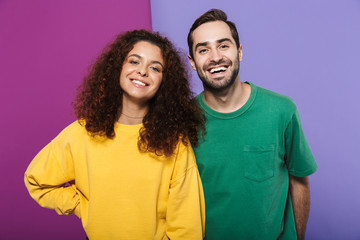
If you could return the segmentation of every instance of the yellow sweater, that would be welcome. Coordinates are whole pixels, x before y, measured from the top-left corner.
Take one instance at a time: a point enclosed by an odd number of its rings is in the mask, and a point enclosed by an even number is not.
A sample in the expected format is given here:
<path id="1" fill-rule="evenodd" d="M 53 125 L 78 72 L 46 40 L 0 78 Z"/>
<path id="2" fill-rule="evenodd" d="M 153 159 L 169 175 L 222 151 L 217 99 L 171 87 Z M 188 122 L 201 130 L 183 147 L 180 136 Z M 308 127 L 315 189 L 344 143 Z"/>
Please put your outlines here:
<path id="1" fill-rule="evenodd" d="M 137 147 L 140 125 L 129 125 L 115 124 L 115 131 L 116 137 L 112 139 L 98 137 L 94 138 L 90 137 L 84 127 L 76 121 L 62 131 L 56 138 L 37 154 L 25 173 L 25 184 L 31 196 L 43 207 L 55 209 L 58 214 L 75 214 L 80 217 L 84 228 L 90 240 L 102 239 L 182 239 L 186 240 L 203 239 L 205 218 L 203 191 L 197 168 L 193 151 L 190 145 L 186 146 L 179 141 L 175 154 L 171 157 L 158 156 L 151 153 L 140 153 Z"/>

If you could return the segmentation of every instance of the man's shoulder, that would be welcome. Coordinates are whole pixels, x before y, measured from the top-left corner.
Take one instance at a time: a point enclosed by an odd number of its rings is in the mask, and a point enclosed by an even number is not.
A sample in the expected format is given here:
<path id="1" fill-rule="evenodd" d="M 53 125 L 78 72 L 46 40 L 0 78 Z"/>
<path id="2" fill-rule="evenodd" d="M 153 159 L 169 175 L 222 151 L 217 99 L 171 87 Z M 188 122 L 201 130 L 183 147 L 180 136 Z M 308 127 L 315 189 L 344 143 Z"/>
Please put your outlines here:
<path id="1" fill-rule="evenodd" d="M 292 99 L 286 95 L 280 94 L 271 90 L 257 86 L 251 84 L 256 87 L 256 92 L 257 90 L 256 97 L 257 101 L 270 107 L 282 108 L 283 109 L 291 112 L 296 110 L 296 105 Z"/>
<path id="2" fill-rule="evenodd" d="M 195 97 L 196 100 L 199 101 L 202 99 L 203 91 L 201 92 L 197 95 Z"/>
<path id="3" fill-rule="evenodd" d="M 204 92 L 203 91 L 199 93 L 195 98 L 196 100 L 199 104 L 202 109 L 204 109 L 204 105 L 203 94 Z"/>

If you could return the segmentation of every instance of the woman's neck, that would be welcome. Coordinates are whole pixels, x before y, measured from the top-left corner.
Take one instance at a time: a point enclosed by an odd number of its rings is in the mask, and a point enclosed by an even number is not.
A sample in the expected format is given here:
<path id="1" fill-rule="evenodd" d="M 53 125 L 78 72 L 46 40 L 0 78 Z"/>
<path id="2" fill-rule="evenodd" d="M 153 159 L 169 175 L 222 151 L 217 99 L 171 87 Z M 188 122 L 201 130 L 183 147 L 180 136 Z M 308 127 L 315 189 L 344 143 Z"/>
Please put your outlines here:
<path id="1" fill-rule="evenodd" d="M 120 114 L 119 112 L 119 117 L 118 122 L 122 124 L 128 125 L 132 125 L 141 124 L 144 118 L 148 111 L 148 105 L 141 106 L 141 105 L 136 104 L 132 104 L 128 102 L 123 102 L 123 104 Z"/>

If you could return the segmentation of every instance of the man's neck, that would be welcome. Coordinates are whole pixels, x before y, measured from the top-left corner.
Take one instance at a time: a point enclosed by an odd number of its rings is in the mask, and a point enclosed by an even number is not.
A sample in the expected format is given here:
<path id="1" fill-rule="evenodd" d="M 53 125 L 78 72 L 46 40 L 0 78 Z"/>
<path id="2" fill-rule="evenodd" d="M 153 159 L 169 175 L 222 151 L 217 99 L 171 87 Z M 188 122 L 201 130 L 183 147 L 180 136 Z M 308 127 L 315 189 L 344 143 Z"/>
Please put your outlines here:
<path id="1" fill-rule="evenodd" d="M 218 112 L 227 113 L 233 112 L 239 109 L 246 103 L 249 98 L 251 92 L 251 88 L 249 84 L 240 82 L 240 79 L 237 79 L 232 86 L 222 91 L 216 92 L 210 91 L 206 89 L 204 91 L 203 98 L 206 104 L 212 109 Z"/>

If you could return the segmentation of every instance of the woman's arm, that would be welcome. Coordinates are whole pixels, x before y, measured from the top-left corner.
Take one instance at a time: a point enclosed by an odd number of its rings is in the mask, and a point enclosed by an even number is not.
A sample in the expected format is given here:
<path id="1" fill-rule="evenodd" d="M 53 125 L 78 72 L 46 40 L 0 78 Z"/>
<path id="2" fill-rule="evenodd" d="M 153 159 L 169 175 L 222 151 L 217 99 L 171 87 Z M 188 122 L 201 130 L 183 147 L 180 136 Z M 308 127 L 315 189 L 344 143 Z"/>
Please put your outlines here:
<path id="1" fill-rule="evenodd" d="M 26 171 L 24 179 L 26 187 L 30 193 L 31 197 L 43 207 L 53 209 L 59 214 L 64 215 L 75 214 L 80 217 L 80 214 L 78 206 L 80 201 L 74 184 L 74 179 L 71 179 L 73 168 L 71 157 L 68 147 L 62 147 L 67 145 L 66 144 L 60 143 L 55 139 L 39 152 L 33 160 Z M 67 174 L 64 173 L 64 169 L 66 170 Z"/>
<path id="2" fill-rule="evenodd" d="M 167 225 L 166 235 L 172 240 L 181 239 L 203 239 L 205 230 L 205 206 L 202 186 L 193 151 L 190 145 L 183 151 L 180 148 L 180 152 L 178 162 L 174 167 L 182 168 L 183 171 L 174 170 L 174 172 L 181 173 L 172 179 L 169 191 L 169 196 L 167 213 L 166 217 Z"/>

